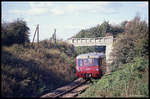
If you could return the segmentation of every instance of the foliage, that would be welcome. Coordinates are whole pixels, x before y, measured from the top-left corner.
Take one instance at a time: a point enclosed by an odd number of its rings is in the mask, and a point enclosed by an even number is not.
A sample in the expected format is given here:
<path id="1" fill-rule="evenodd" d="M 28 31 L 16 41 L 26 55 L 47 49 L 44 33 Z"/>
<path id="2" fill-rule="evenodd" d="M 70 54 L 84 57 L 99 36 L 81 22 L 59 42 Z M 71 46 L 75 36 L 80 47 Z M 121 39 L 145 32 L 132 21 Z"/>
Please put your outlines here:
<path id="1" fill-rule="evenodd" d="M 85 46 L 81 47 L 75 47 L 75 49 L 76 55 L 83 54 L 83 53 L 96 52 L 104 52 L 105 54 L 105 46 Z"/>
<path id="2" fill-rule="evenodd" d="M 149 97 L 148 81 L 149 79 L 148 75 L 149 73 L 148 64 L 149 66 L 149 61 L 144 59 L 145 58 L 140 57 L 136 57 L 132 63 L 125 64 L 124 68 L 114 72 L 112 72 L 112 74 L 107 76 L 103 76 L 100 80 L 96 81 L 95 80 L 93 85 L 92 83 L 87 90 L 83 93 L 78 96 L 79 97 Z"/>
<path id="3" fill-rule="evenodd" d="M 2 44 L 5 45 L 20 44 L 24 44 L 25 42 L 29 42 L 29 29 L 25 21 L 18 19 L 13 22 L 9 23 L 3 23 L 1 27 L 2 29 L 1 28 L 2 38 Z"/>
<path id="4" fill-rule="evenodd" d="M 40 96 L 49 92 L 61 86 L 69 83 L 76 78 L 75 75 L 75 57 L 72 52 L 71 54 L 71 49 L 70 45 L 66 44 L 67 43 L 61 41 L 57 41 L 57 45 L 55 49 L 54 47 L 54 43 L 47 40 L 44 40 L 39 43 L 39 47 L 36 42 L 32 45 L 28 43 L 24 45 L 13 44 L 13 45 L 8 47 L 2 46 L 1 70 L 2 79 L 1 82 L 1 93 L 2 97 L 40 97 Z"/>
<path id="5" fill-rule="evenodd" d="M 94 52 L 95 50 L 95 48 L 93 47 L 83 46 L 85 47 L 75 47 L 75 52 L 76 50 L 77 55 L 90 52 Z"/>
<path id="6" fill-rule="evenodd" d="M 94 27 L 87 29 L 83 30 L 85 29 L 83 29 L 78 33 L 74 36 L 72 37 L 81 38 L 91 38 L 94 37 L 92 38 L 97 37 L 103 37 L 107 35 L 113 35 L 115 38 L 120 32 L 121 34 L 124 30 L 123 26 L 114 26 L 110 24 L 108 23 L 110 22 L 105 21 L 100 25 L 98 25 Z"/>
<path id="7" fill-rule="evenodd" d="M 114 57 L 113 60 L 112 67 L 113 65 L 114 70 L 117 68 L 122 68 L 119 66 L 123 66 L 120 64 L 125 64 L 133 61 L 133 58 L 138 56 L 147 57 L 149 53 L 148 52 L 148 27 L 145 21 L 140 21 L 140 17 L 136 16 L 127 26 L 126 25 L 125 32 L 121 34 L 117 37 L 117 41 L 114 43 L 113 47 L 112 56 Z"/>

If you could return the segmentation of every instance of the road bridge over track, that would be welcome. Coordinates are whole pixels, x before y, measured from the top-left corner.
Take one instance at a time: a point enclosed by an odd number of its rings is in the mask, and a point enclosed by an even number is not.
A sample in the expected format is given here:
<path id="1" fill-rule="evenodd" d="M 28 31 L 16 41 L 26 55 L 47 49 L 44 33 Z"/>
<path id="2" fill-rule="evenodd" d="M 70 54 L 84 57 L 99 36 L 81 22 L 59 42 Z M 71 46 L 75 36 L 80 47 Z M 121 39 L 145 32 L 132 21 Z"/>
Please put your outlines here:
<path id="1" fill-rule="evenodd" d="M 114 40 L 113 36 L 106 36 L 108 37 L 104 37 L 90 38 L 71 38 L 67 40 L 67 42 L 74 45 L 75 46 L 106 46 L 106 52 L 105 50 L 106 56 L 106 62 L 107 64 L 112 62 L 111 59 L 110 53 L 112 52 L 112 48 L 113 46 L 112 45 Z"/>

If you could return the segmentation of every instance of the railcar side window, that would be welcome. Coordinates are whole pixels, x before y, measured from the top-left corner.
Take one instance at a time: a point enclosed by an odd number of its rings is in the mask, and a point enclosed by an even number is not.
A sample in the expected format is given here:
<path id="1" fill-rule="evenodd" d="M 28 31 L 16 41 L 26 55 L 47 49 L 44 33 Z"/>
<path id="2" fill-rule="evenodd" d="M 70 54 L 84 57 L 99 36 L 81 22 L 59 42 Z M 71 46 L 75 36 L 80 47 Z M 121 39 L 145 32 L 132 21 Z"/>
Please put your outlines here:
<path id="1" fill-rule="evenodd" d="M 98 59 L 94 58 L 94 65 L 97 66 L 98 64 Z"/>
<path id="2" fill-rule="evenodd" d="M 78 66 L 83 66 L 83 60 L 82 59 L 78 59 Z"/>

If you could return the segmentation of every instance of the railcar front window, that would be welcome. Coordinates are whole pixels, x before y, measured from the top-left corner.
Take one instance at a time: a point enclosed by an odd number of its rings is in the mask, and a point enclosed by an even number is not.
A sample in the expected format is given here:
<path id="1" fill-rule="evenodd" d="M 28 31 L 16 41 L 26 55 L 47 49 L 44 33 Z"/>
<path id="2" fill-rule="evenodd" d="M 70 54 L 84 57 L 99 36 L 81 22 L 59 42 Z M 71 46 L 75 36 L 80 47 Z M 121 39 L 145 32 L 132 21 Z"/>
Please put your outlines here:
<path id="1" fill-rule="evenodd" d="M 95 66 L 98 66 L 98 59 L 94 58 L 94 62 Z"/>
<path id="2" fill-rule="evenodd" d="M 92 59 L 84 59 L 84 66 L 94 66 L 94 60 Z"/>
<path id="3" fill-rule="evenodd" d="M 94 59 L 96 58 L 92 59 L 78 59 L 78 66 L 97 66 L 98 64 L 98 59 Z"/>

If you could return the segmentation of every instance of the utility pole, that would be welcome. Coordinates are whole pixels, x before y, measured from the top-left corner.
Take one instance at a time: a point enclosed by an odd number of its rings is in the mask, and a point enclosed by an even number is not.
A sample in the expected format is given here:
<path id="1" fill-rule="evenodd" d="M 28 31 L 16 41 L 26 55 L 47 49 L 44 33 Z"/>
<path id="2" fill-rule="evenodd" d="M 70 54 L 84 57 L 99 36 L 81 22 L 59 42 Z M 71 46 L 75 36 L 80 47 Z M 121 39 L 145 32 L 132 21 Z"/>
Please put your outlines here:
<path id="1" fill-rule="evenodd" d="M 38 29 L 37 34 L 37 38 L 38 48 L 39 46 L 39 23 L 37 26 Z"/>
<path id="2" fill-rule="evenodd" d="M 54 29 L 54 33 L 53 33 L 51 38 L 50 36 L 50 43 L 53 42 L 54 42 L 54 46 L 56 49 L 56 29 Z M 50 45 L 51 47 L 51 44 Z"/>
<path id="3" fill-rule="evenodd" d="M 32 41 L 32 45 L 33 44 L 36 33 L 37 29 L 37 26 L 34 34 L 34 36 Z"/>
<path id="4" fill-rule="evenodd" d="M 37 33 L 37 42 L 39 47 L 39 23 L 36 28 L 32 42 L 32 46 L 36 35 L 36 31 Z"/>
<path id="5" fill-rule="evenodd" d="M 55 47 L 56 49 L 56 29 L 54 29 L 54 37 Z"/>

